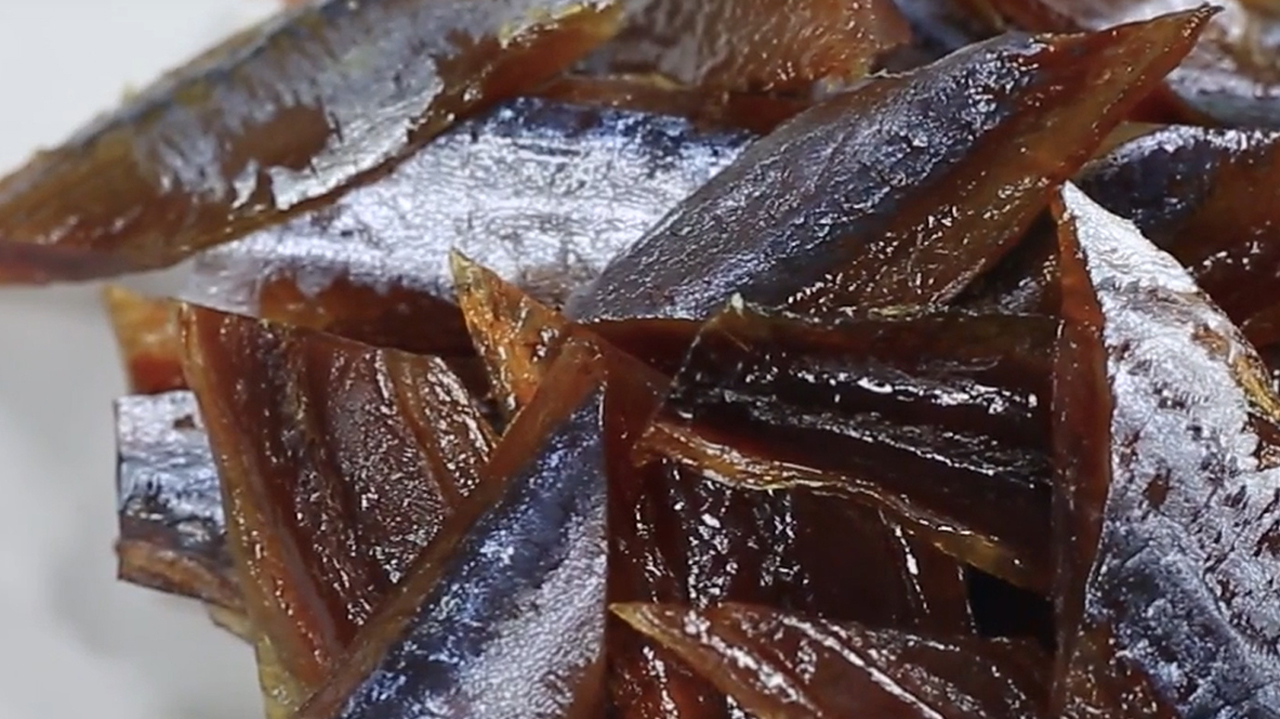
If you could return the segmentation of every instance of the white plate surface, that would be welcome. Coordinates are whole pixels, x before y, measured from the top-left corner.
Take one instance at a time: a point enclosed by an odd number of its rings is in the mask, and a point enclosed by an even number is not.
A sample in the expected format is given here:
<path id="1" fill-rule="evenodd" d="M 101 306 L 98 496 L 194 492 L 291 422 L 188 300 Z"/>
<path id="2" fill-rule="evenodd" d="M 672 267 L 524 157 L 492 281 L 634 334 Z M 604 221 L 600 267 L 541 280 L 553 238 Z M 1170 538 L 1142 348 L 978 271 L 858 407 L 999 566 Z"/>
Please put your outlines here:
<path id="1" fill-rule="evenodd" d="M 198 607 L 114 581 L 113 448 L 111 400 L 123 391 L 122 376 L 94 285 L 40 290 L 0 289 L 0 718 L 187 719 L 250 719 L 261 715 L 250 649 L 212 628 Z M 0 170 L 7 171 L 39 147 L 55 144 L 93 115 L 112 106 L 126 87 L 139 85 L 242 25 L 273 10 L 272 0 L 0 0 Z"/>

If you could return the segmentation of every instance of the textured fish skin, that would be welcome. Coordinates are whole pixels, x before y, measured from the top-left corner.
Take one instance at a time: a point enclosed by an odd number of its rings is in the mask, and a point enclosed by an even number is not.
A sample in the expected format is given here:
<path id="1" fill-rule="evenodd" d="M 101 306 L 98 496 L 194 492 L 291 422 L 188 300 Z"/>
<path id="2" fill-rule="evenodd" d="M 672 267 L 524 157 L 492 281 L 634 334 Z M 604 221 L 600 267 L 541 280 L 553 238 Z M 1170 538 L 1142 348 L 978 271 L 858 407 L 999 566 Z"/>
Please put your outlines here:
<path id="1" fill-rule="evenodd" d="M 1122 144 L 1087 167 L 1077 182 L 1082 190 L 1110 212 L 1133 220 L 1144 236 L 1179 260 L 1213 301 L 1237 323 L 1251 342 L 1260 348 L 1280 340 L 1280 294 L 1276 290 L 1280 267 L 1280 250 L 1274 240 L 1280 219 L 1280 130 L 1172 126 L 1151 131 Z"/>
<path id="2" fill-rule="evenodd" d="M 225 541 L 225 520 L 216 470 L 194 397 L 190 392 L 176 391 L 152 395 L 123 397 L 115 402 L 118 453 L 117 488 L 120 539 L 117 545 L 120 578 L 137 584 L 191 596 L 234 610 L 242 606 Z"/>
<path id="3" fill-rule="evenodd" d="M 196 302 L 228 311 L 254 313 L 259 309 L 261 286 L 277 276 L 287 277 L 310 297 L 330 291 L 336 279 L 385 294 L 396 289 L 424 293 L 452 303 L 454 290 L 447 256 L 455 249 L 541 300 L 559 306 L 571 290 L 595 277 L 610 259 L 628 248 L 673 207 L 735 159 L 756 136 L 750 133 L 698 129 L 686 119 L 616 109 L 583 107 L 524 97 L 446 132 L 376 182 L 350 191 L 329 205 L 200 256 L 184 296 Z"/>
<path id="4" fill-rule="evenodd" d="M 520 414 L 497 447 L 484 473 L 504 481 L 472 506 L 479 515 L 462 517 L 445 529 L 446 542 L 425 554 L 399 594 L 391 599 L 364 629 L 351 655 L 299 715 L 303 719 L 322 717 L 371 718 L 480 717 L 500 719 L 598 716 L 603 695 L 603 640 L 605 608 L 607 466 L 606 461 L 606 386 L 598 352 L 593 346 L 569 344 L 527 411 Z"/>
<path id="5" fill-rule="evenodd" d="M 1212 12 L 1206 10 L 1086 35 L 1048 37 L 1011 34 L 961 50 L 914 73 L 874 81 L 806 111 L 755 144 L 719 175 L 680 205 L 626 253 L 612 261 L 597 280 L 574 295 L 564 309 L 571 319 L 586 320 L 657 316 L 702 319 L 719 309 L 735 292 L 754 304 L 821 312 L 946 302 L 1006 252 L 1047 203 L 1055 185 L 1073 175 L 1125 113 L 1189 48 Z"/>
<path id="6" fill-rule="evenodd" d="M 668 80 L 698 89 L 703 96 L 725 91 L 791 91 L 803 94 L 819 81 L 835 85 L 859 80 L 872 69 L 880 55 L 907 42 L 911 37 L 908 23 L 891 0 L 809 0 L 788 3 L 771 0 L 704 0 L 698 3 L 681 0 L 625 0 L 626 18 L 619 35 L 593 53 L 583 64 L 590 69 L 629 73 L 655 73 Z"/>
<path id="7" fill-rule="evenodd" d="M 59 148 L 40 154 L 0 183 L 0 281 L 27 282 L 89 278 L 168 265 L 195 251 L 279 219 L 387 168 L 461 118 L 542 83 L 614 33 L 619 12 L 609 0 L 320 0 L 285 11 L 165 76 L 119 110 L 87 126 Z"/>
<path id="8" fill-rule="evenodd" d="M 1143 238 L 1132 224 L 1105 211 L 1073 185 L 1066 185 L 1058 205 L 1065 323 L 1055 401 L 1058 477 L 1059 577 L 1059 642 L 1056 707 L 1065 717 L 1280 717 L 1280 497 L 1280 405 L 1258 355 L 1222 311 L 1199 290 L 1185 270 Z"/>
<path id="9" fill-rule="evenodd" d="M 1277 75 L 1277 52 L 1280 48 L 1280 19 L 1271 0 L 1218 0 L 1212 4 L 1220 10 L 1186 60 L 1170 73 L 1160 94 L 1169 95 L 1168 100 L 1185 106 L 1171 108 L 1180 121 L 1248 126 L 1280 127 L 1280 82 Z M 988 0 L 988 5 L 1016 28 L 1048 32 L 1070 32 L 1095 29 L 1203 6 L 1202 0 Z"/>

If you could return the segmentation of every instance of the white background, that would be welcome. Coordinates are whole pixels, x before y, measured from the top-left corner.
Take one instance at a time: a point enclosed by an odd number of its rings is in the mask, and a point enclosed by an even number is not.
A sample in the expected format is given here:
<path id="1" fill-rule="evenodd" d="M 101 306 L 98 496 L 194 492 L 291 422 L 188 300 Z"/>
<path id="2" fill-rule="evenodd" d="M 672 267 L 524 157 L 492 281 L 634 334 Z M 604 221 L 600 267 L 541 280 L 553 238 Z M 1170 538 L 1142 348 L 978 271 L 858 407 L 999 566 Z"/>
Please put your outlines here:
<path id="1" fill-rule="evenodd" d="M 94 285 L 38 290 L 0 288 L 0 719 L 93 719 L 248 719 L 261 716 L 250 649 L 209 626 L 202 612 L 186 603 L 116 582 L 111 545 L 115 534 L 111 400 L 124 390 L 119 365 Z M 92 115 L 113 105 L 127 85 L 137 86 L 251 20 L 273 10 L 272 0 L 0 0 L 0 171 L 6 172 L 39 146 L 54 145 Z"/>

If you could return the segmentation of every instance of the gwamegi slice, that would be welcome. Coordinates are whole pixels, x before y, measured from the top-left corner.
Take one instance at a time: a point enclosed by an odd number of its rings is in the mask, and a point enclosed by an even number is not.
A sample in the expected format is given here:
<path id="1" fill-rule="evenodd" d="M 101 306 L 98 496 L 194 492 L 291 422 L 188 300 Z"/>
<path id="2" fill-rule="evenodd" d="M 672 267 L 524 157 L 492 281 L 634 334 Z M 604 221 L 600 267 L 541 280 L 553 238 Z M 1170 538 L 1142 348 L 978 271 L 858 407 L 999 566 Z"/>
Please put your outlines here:
<path id="1" fill-rule="evenodd" d="M 1058 204 L 1064 325 L 1054 399 L 1057 464 L 1055 515 L 1059 649 L 1055 682 L 1055 712 L 1064 717 L 1234 717 L 1270 716 L 1280 712 L 1280 572 L 1280 405 L 1257 353 L 1179 264 L 1142 237 L 1133 224 L 1105 211 L 1073 185 L 1067 185 Z"/>
<path id="2" fill-rule="evenodd" d="M 292 8 L 170 72 L 119 110 L 92 123 L 56 149 L 35 155 L 26 166 L 0 181 L 0 281 L 25 282 L 91 278 L 169 265 L 196 251 L 289 216 L 384 171 L 463 117 L 550 79 L 615 32 L 619 9 L 608 0 L 321 0 Z"/>

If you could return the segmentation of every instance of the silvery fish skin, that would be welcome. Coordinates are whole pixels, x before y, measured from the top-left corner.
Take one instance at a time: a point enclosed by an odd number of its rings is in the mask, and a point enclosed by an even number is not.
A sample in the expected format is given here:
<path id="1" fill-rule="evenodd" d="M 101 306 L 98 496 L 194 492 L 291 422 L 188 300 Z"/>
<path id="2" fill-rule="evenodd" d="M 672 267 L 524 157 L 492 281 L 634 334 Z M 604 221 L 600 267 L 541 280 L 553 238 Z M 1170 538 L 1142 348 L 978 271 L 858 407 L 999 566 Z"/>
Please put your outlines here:
<path id="1" fill-rule="evenodd" d="M 321 295 L 341 277 L 354 285 L 386 292 L 402 288 L 453 300 L 448 254 L 453 248 L 548 303 L 559 305 L 570 291 L 596 276 L 608 261 L 627 248 L 677 204 L 737 158 L 754 137 L 749 133 L 700 130 L 684 119 L 613 109 L 586 108 L 524 97 L 504 105 L 487 116 L 464 123 L 433 141 L 382 179 L 348 193 L 330 205 L 201 255 L 184 297 L 226 311 L 257 313 L 263 280 L 287 277 L 307 296 Z"/>
<path id="2" fill-rule="evenodd" d="M 395 163 L 461 118 L 532 88 L 554 76 L 615 32 L 619 9 L 608 0 L 319 0 L 300 5 L 238 36 L 163 77 L 116 112 L 89 125 L 58 149 L 36 155 L 27 165 L 0 182 L 0 281 L 27 282 L 90 278 L 169 265 L 194 252 L 285 217 Z"/>
<path id="3" fill-rule="evenodd" d="M 1280 716 L 1280 498 L 1280 405 L 1257 353 L 1177 262 L 1143 238 L 1132 223 L 1110 214 L 1069 183 L 1058 204 L 1065 324 L 1059 347 L 1059 386 L 1055 388 L 1055 439 L 1060 470 L 1055 527 L 1064 532 L 1060 566 L 1057 704 L 1066 718 L 1167 716 L 1217 718 Z"/>
<path id="4" fill-rule="evenodd" d="M 159 394 L 129 396 L 118 399 L 115 404 L 118 451 L 117 485 L 120 532 L 120 576 L 131 582 L 171 592 L 190 595 L 230 608 L 239 608 L 240 602 L 225 542 L 225 523 L 220 489 L 208 439 L 202 427 L 194 394 L 186 390 Z"/>

